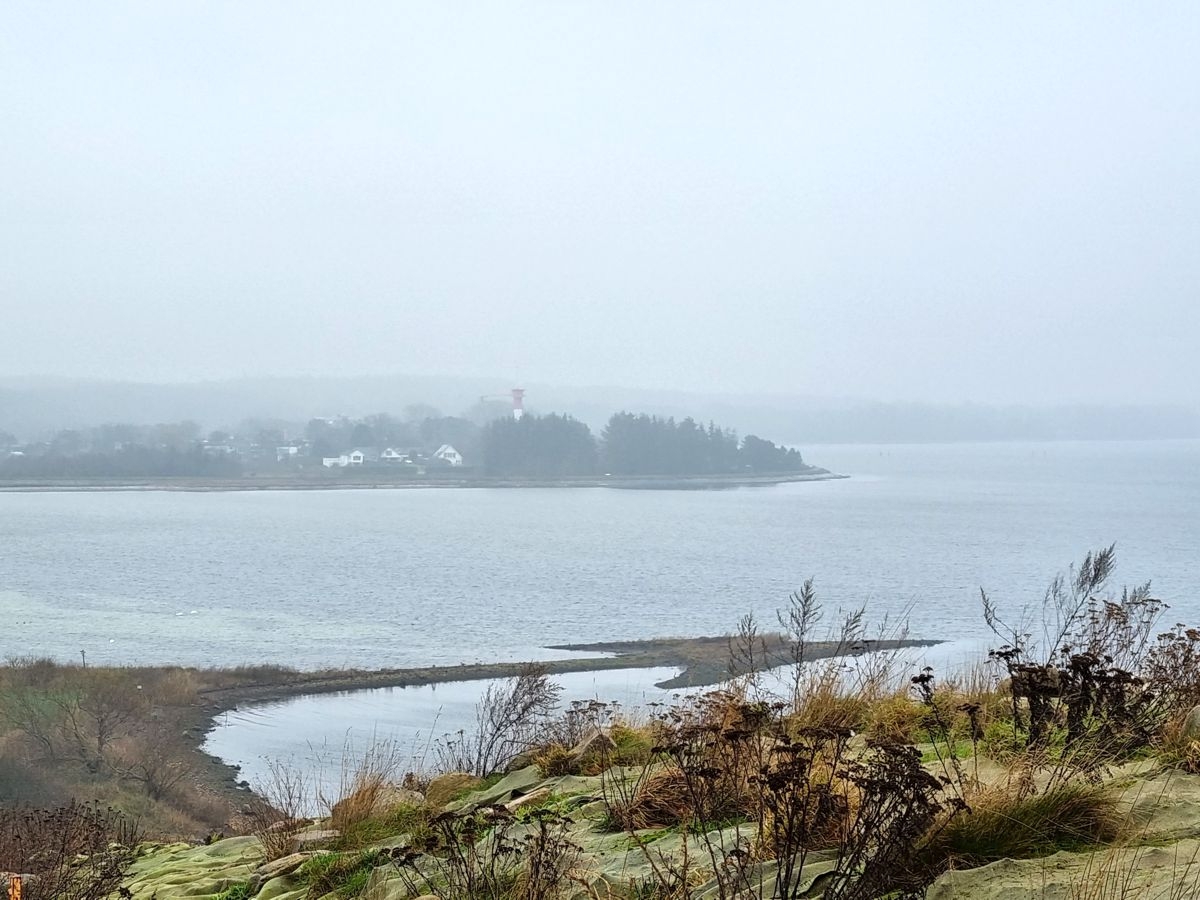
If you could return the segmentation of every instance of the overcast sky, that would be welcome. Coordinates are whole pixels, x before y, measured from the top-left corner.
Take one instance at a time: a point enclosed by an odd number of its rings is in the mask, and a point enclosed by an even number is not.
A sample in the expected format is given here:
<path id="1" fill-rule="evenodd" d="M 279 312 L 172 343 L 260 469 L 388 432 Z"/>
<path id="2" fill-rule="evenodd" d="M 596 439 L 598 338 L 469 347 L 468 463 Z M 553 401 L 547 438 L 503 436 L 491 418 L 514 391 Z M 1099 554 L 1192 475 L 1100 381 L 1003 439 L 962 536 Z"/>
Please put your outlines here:
<path id="1" fill-rule="evenodd" d="M 9 2 L 0 9 L 0 373 L 176 380 L 259 374 L 420 373 L 490 375 L 536 382 L 985 402 L 1100 400 L 1200 403 L 1200 3 L 902 3 L 496 2 Z"/>

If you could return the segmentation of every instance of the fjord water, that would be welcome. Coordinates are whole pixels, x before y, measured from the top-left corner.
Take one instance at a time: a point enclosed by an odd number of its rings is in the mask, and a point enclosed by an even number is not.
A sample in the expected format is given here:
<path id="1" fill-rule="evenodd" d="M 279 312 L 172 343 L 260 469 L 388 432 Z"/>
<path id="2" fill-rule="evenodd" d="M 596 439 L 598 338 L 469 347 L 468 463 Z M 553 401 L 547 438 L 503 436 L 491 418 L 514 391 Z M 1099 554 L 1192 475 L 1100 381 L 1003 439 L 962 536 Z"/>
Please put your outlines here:
<path id="1" fill-rule="evenodd" d="M 303 668 L 404 666 L 553 656 L 546 644 L 725 633 L 749 610 L 769 624 L 790 591 L 811 575 L 828 607 L 866 605 L 871 616 L 907 614 L 914 638 L 969 638 L 983 635 L 977 591 L 983 585 L 1008 609 L 1039 600 L 1050 576 L 1092 548 L 1117 542 L 1121 582 L 1154 581 L 1156 593 L 1172 604 L 1169 620 L 1200 621 L 1200 441 L 817 447 L 806 452 L 812 462 L 853 476 L 845 480 L 719 491 L 642 491 L 595 489 L 448 489 L 207 493 L 203 492 L 0 493 L 0 654 L 38 654 L 99 664 L 166 663 L 207 666 L 270 662 Z"/>

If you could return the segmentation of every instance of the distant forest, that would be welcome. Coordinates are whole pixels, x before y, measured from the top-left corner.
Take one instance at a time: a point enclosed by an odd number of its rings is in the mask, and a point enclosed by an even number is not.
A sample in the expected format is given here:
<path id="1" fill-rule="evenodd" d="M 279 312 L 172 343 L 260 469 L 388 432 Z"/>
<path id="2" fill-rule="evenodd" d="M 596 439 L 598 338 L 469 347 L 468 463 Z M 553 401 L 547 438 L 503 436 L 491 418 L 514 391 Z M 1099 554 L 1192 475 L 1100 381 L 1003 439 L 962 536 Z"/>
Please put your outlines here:
<path id="1" fill-rule="evenodd" d="M 799 452 L 750 435 L 740 441 L 735 432 L 710 424 L 705 428 L 689 418 L 681 420 L 624 412 L 613 415 L 597 441 L 586 424 L 567 416 L 552 415 L 493 420 L 483 434 L 483 466 L 487 474 L 501 476 L 554 476 L 604 474 L 627 476 L 791 473 L 807 468 Z"/>
<path id="2" fill-rule="evenodd" d="M 188 421 L 147 426 L 120 424 L 61 430 L 45 441 L 20 443 L 14 435 L 0 430 L 0 479 L 48 479 L 155 477 L 234 477 L 244 475 L 316 474 L 331 477 L 355 468 L 387 468 L 401 477 L 420 477 L 453 468 L 462 476 L 473 474 L 498 477 L 641 476 L 671 476 L 793 473 L 807 468 L 799 452 L 750 434 L 741 440 L 734 431 L 692 420 L 621 412 L 612 416 L 598 438 L 586 424 L 566 414 L 527 414 L 517 420 L 503 405 L 485 405 L 471 411 L 476 418 L 443 416 L 433 407 L 412 405 L 402 418 L 380 413 L 362 418 L 312 419 L 302 427 L 264 420 L 248 420 L 234 430 L 214 430 L 204 436 L 198 424 Z"/>

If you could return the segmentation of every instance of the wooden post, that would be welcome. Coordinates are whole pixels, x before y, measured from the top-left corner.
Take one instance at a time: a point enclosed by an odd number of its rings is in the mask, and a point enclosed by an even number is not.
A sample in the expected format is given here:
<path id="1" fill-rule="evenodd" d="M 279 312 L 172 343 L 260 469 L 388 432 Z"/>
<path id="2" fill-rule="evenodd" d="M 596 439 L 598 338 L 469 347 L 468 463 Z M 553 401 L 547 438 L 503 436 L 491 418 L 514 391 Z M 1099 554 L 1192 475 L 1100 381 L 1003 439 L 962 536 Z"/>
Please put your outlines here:
<path id="1" fill-rule="evenodd" d="M 8 887 L 7 896 L 8 900 L 22 900 L 22 880 L 20 875 L 14 874 L 8 875 Z"/>

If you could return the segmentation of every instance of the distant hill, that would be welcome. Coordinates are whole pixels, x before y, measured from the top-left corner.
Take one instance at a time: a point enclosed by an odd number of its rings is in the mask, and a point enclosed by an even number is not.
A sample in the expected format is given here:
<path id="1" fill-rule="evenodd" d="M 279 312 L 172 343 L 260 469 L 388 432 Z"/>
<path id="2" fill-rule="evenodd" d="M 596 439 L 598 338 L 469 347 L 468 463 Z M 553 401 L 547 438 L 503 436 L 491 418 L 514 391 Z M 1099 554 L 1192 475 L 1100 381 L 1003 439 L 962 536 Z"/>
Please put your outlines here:
<path id="1" fill-rule="evenodd" d="M 1055 407 L 907 404 L 790 396 L 730 395 L 525 383 L 527 408 L 536 412 L 566 412 L 599 430 L 615 409 L 720 422 L 745 433 L 768 434 L 788 444 L 804 446 L 821 443 L 1170 438 L 1200 437 L 1200 413 L 1180 407 L 1079 405 Z M 477 404 L 481 396 L 502 394 L 514 386 L 503 379 L 394 375 L 390 376 L 245 378 L 195 383 L 155 384 L 57 379 L 0 379 L 0 428 L 29 441 L 62 428 L 117 422 L 144 424 L 192 419 L 206 429 L 233 427 L 249 417 L 302 424 L 314 416 L 361 416 L 376 412 L 400 413 L 408 404 L 429 404 L 448 414 L 458 414 Z"/>

